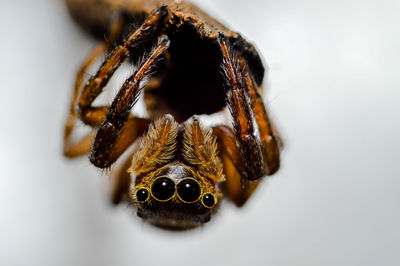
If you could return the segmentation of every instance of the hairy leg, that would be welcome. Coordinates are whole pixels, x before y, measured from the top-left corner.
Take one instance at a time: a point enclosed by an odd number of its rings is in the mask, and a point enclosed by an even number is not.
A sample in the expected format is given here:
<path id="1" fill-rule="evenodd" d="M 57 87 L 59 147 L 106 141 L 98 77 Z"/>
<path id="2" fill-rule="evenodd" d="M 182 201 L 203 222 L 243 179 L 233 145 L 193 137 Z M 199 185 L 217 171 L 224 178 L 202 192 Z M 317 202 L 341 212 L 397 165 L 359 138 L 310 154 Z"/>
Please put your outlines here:
<path id="1" fill-rule="evenodd" d="M 260 178 L 264 175 L 264 165 L 262 159 L 262 155 L 261 146 L 256 136 L 256 132 L 253 123 L 252 111 L 247 98 L 246 92 L 247 88 L 244 79 L 236 54 L 232 50 L 228 41 L 224 35 L 220 34 L 218 40 L 222 53 L 223 60 L 222 62 L 222 66 L 226 76 L 228 88 L 227 92 L 228 94 L 227 100 L 233 121 L 233 128 L 235 132 L 239 152 L 241 157 L 246 159 L 242 161 L 241 170 L 241 174 L 250 180 L 254 180 Z"/>
<path id="2" fill-rule="evenodd" d="M 104 54 L 118 37 L 122 28 L 122 21 L 118 18 L 110 28 L 110 33 L 108 39 L 104 42 L 96 46 L 85 60 L 78 71 L 76 76 L 73 93 L 71 98 L 69 114 L 64 129 L 64 143 L 63 152 L 66 157 L 76 157 L 88 153 L 95 135 L 95 128 L 88 134 L 74 143 L 71 139 L 71 135 L 75 127 L 77 119 L 79 119 L 76 111 L 78 99 L 83 85 L 88 68 L 102 55 Z M 95 112 L 97 113 L 97 119 L 92 121 L 92 125 L 93 127 L 97 126 L 104 121 L 107 110 L 107 107 L 97 107 Z"/>
<path id="3" fill-rule="evenodd" d="M 158 43 L 148 56 L 139 66 L 135 72 L 131 77 L 127 79 L 115 98 L 109 109 L 105 120 L 100 127 L 93 143 L 90 155 L 90 161 L 96 166 L 102 168 L 108 167 L 116 160 L 126 147 L 122 147 L 118 145 L 120 139 L 131 133 L 126 131 L 126 135 L 122 130 L 126 123 L 131 109 L 137 100 L 142 88 L 140 85 L 141 82 L 149 73 L 157 60 L 167 49 L 169 46 L 169 40 L 167 36 L 163 36 L 159 38 Z"/>
<path id="4" fill-rule="evenodd" d="M 213 128 L 213 133 L 217 136 L 220 154 L 224 165 L 224 171 L 226 178 L 226 182 L 225 187 L 227 196 L 238 206 L 242 206 L 252 194 L 259 183 L 262 176 L 267 175 L 271 175 L 277 171 L 279 167 L 279 138 L 276 131 L 272 125 L 269 118 L 257 86 L 246 64 L 244 59 L 238 57 L 231 47 L 228 40 L 220 33 L 218 40 L 221 50 L 223 59 L 222 66 L 225 73 L 228 85 L 228 106 L 231 112 L 233 123 L 233 130 L 224 126 L 218 126 Z M 260 141 L 256 135 L 256 130 L 253 124 L 257 124 L 258 132 L 260 136 Z"/>
<path id="5" fill-rule="evenodd" d="M 69 115 L 65 124 L 64 131 L 64 137 L 63 152 L 66 157 L 76 157 L 88 153 L 90 149 L 92 141 L 94 137 L 95 133 L 95 128 L 88 134 L 79 140 L 74 143 L 71 139 L 71 135 L 75 127 L 76 123 L 79 118 L 76 112 L 76 108 L 78 97 L 84 81 L 84 77 L 86 73 L 88 68 L 107 50 L 108 44 L 106 43 L 102 43 L 93 50 L 84 62 L 80 68 L 77 74 L 73 93 L 70 105 Z M 104 120 L 106 112 L 106 107 L 102 107 L 97 109 L 97 121 L 93 121 L 92 126 L 95 126 L 99 124 Z"/>
<path id="6" fill-rule="evenodd" d="M 241 174 L 243 170 L 243 161 L 236 143 L 236 137 L 232 129 L 226 126 L 217 126 L 213 128 L 213 134 L 217 136 L 219 151 L 219 155 L 222 161 L 226 181 L 223 188 L 225 195 L 239 207 L 243 206 L 253 193 L 262 179 L 251 181 Z"/>
<path id="7" fill-rule="evenodd" d="M 92 104 L 94 100 L 101 92 L 115 71 L 129 54 L 128 48 L 139 43 L 146 37 L 148 33 L 154 31 L 159 25 L 162 18 L 164 18 L 167 12 L 166 6 L 161 6 L 150 15 L 138 29 L 127 35 L 122 44 L 116 47 L 108 56 L 95 75 L 89 80 L 81 91 L 84 80 L 84 76 L 89 66 L 95 62 L 114 42 L 119 36 L 122 26 L 122 20 L 119 19 L 112 25 L 109 39 L 95 48 L 82 65 L 77 75 L 73 94 L 70 107 L 70 114 L 65 125 L 64 140 L 64 155 L 68 157 L 74 157 L 88 153 L 89 151 L 97 129 L 93 129 L 90 133 L 76 142 L 71 141 L 71 135 L 75 126 L 77 118 L 80 118 L 84 123 L 93 127 L 97 127 L 105 121 L 107 113 L 110 107 L 106 106 L 93 107 Z M 117 145 L 117 147 L 129 146 L 128 141 L 123 141 L 124 145 Z M 130 115 L 128 119 L 133 121 L 137 119 Z M 136 127 L 143 128 L 143 123 Z M 133 134 L 136 138 L 137 134 Z"/>
<path id="8" fill-rule="evenodd" d="M 112 169 L 111 176 L 111 203 L 116 205 L 123 201 L 128 199 L 129 188 L 131 181 L 131 176 L 127 171 L 132 164 L 132 160 L 133 156 L 137 153 L 140 147 L 139 142 L 140 144 L 140 138 L 132 145 L 134 146 L 132 150 L 121 165 L 119 165 L 115 168 Z"/>
<path id="9" fill-rule="evenodd" d="M 246 84 L 249 90 L 250 101 L 253 112 L 258 128 L 262 145 L 263 159 L 264 160 L 265 172 L 266 175 L 271 175 L 275 173 L 279 168 L 280 164 L 280 149 L 282 146 L 278 133 L 276 129 L 271 122 L 264 104 L 260 91 L 248 69 L 248 68 L 244 60 L 240 60 L 243 62 L 243 71 Z"/>
<path id="10" fill-rule="evenodd" d="M 100 114 L 98 113 L 96 108 L 91 106 L 93 102 L 102 91 L 116 70 L 129 55 L 129 48 L 140 43 L 147 37 L 149 32 L 156 31 L 161 21 L 167 13 L 167 9 L 166 6 L 162 6 L 155 10 L 143 23 L 139 28 L 127 35 L 127 36 L 121 44 L 114 48 L 112 52 L 108 56 L 97 72 L 86 84 L 83 89 L 78 102 L 78 111 L 82 121 L 87 124 L 91 125 L 95 122 L 97 122 L 99 117 L 103 114 L 102 110 L 99 110 Z"/>

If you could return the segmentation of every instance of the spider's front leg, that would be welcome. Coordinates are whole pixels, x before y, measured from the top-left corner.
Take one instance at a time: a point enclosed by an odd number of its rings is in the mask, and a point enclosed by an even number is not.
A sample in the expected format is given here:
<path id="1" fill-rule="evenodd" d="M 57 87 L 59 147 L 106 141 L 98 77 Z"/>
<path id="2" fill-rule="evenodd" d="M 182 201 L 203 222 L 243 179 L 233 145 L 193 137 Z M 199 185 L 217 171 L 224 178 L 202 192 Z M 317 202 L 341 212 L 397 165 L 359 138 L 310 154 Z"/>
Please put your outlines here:
<path id="1" fill-rule="evenodd" d="M 96 75 L 89 79 L 89 80 L 83 89 L 78 102 L 78 111 L 82 121 L 89 125 L 97 125 L 99 121 L 103 122 L 105 114 L 109 107 L 92 107 L 93 102 L 102 91 L 116 70 L 129 55 L 129 49 L 136 45 L 137 47 L 147 37 L 152 34 L 155 34 L 161 21 L 166 15 L 168 11 L 166 6 L 163 5 L 155 10 L 143 23 L 139 28 L 128 35 L 121 44 L 114 48 L 113 50 L 101 66 L 97 72 Z"/>
<path id="2" fill-rule="evenodd" d="M 141 81 L 147 76 L 157 60 L 169 47 L 169 38 L 165 35 L 160 37 L 156 46 L 149 55 L 139 66 L 135 72 L 125 82 L 112 103 L 109 109 L 105 120 L 100 127 L 97 133 L 91 149 L 90 158 L 91 163 L 98 167 L 103 168 L 109 167 L 123 152 L 132 142 L 132 134 L 135 140 L 138 134 L 138 130 L 135 132 L 130 132 L 126 130 L 122 131 L 128 119 L 131 109 L 137 100 L 142 88 L 140 85 Z M 123 140 L 128 139 L 129 141 Z"/>
<path id="3" fill-rule="evenodd" d="M 66 157 L 76 157 L 87 153 L 90 149 L 96 130 L 95 128 L 87 135 L 77 142 L 71 141 L 71 136 L 76 124 L 77 119 L 79 119 L 77 112 L 77 102 L 79 98 L 81 89 L 84 83 L 86 73 L 89 67 L 102 55 L 103 55 L 116 40 L 121 32 L 122 28 L 122 19 L 117 19 L 111 26 L 108 40 L 96 46 L 82 64 L 76 76 L 72 97 L 70 103 L 70 107 L 69 114 L 64 127 L 64 135 L 63 152 Z M 102 107 L 102 111 L 106 113 L 106 108 Z"/>
<path id="4" fill-rule="evenodd" d="M 102 106 L 96 107 L 92 106 L 93 102 L 102 91 L 116 70 L 129 55 L 129 49 L 136 45 L 140 45 L 149 35 L 153 35 L 157 32 L 162 20 L 168 12 L 167 7 L 164 5 L 157 9 L 143 22 L 141 26 L 126 36 L 122 43 L 113 49 L 95 75 L 86 83 L 81 92 L 84 76 L 89 66 L 93 64 L 113 43 L 117 39 L 121 32 L 123 20 L 119 18 L 112 26 L 110 32 L 109 40 L 101 44 L 93 50 L 81 67 L 77 75 L 73 95 L 71 100 L 70 113 L 65 125 L 64 140 L 64 155 L 68 157 L 74 157 L 85 154 L 89 151 L 98 126 L 103 123 L 110 106 Z M 140 130 L 148 124 L 147 120 L 129 116 L 128 121 L 125 126 L 125 131 L 137 132 L 137 134 L 131 134 L 130 138 L 126 138 L 121 142 L 126 143 L 122 146 L 129 146 L 140 132 Z M 93 131 L 77 142 L 72 142 L 71 135 L 76 123 L 77 117 L 84 123 L 93 127 Z"/>
<path id="5" fill-rule="evenodd" d="M 277 133 L 272 126 L 256 84 L 252 76 L 248 71 L 246 63 L 244 59 L 238 57 L 223 34 L 219 34 L 218 41 L 221 49 L 223 60 L 222 64 L 226 77 L 229 88 L 227 101 L 233 120 L 233 125 L 234 133 L 230 128 L 223 126 L 214 127 L 214 133 L 217 137 L 219 141 L 220 151 L 224 164 L 225 173 L 227 182 L 226 187 L 228 196 L 239 206 L 243 205 L 250 196 L 258 184 L 260 178 L 265 175 L 271 175 L 277 171 L 279 167 L 279 143 Z M 256 130 L 254 127 L 254 117 L 260 137 L 260 141 L 256 135 Z"/>

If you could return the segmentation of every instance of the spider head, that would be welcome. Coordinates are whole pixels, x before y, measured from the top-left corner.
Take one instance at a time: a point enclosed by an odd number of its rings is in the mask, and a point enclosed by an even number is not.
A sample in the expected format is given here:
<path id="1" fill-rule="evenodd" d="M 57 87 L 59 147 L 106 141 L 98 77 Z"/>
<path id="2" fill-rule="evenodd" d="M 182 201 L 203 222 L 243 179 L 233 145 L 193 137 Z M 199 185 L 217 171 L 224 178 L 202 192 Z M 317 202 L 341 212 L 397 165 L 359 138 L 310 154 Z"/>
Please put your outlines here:
<path id="1" fill-rule="evenodd" d="M 190 167 L 178 162 L 174 162 L 144 176 L 137 176 L 134 184 L 132 183 L 130 191 L 130 200 L 137 206 L 138 216 L 157 226 L 174 230 L 182 230 L 195 227 L 209 221 L 211 216 L 215 211 L 218 205 L 219 200 L 222 196 L 218 188 L 215 183 L 208 179 L 200 176 Z"/>
<path id="2" fill-rule="evenodd" d="M 147 133 L 143 136 L 140 148 L 135 154 L 132 160 L 132 164 L 128 171 L 133 176 L 129 193 L 131 202 L 137 206 L 139 216 L 151 223 L 160 227 L 175 230 L 181 230 L 195 227 L 207 222 L 215 211 L 222 196 L 218 186 L 224 179 L 222 164 L 217 154 L 217 143 L 210 130 L 201 127 L 196 117 L 188 124 L 179 126 L 172 116 L 167 115 L 155 121 L 149 128 Z"/>

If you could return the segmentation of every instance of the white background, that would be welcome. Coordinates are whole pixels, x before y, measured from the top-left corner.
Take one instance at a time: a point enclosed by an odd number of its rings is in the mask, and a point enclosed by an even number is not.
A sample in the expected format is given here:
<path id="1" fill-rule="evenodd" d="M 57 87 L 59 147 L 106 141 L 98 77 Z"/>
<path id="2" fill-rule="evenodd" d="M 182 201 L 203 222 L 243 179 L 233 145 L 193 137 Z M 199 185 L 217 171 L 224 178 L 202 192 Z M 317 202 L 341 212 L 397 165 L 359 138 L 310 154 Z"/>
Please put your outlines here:
<path id="1" fill-rule="evenodd" d="M 90 165 L 86 158 L 70 161 L 61 156 L 62 130 L 75 73 L 83 59 L 95 45 L 95 41 L 88 37 L 71 21 L 61 1 L 2 1 L 0 5 L 0 115 L 0 265 L 7 265 L 309 265 L 400 265 L 400 216 L 399 212 L 400 190 L 400 106 L 400 67 L 400 1 L 337 0 L 323 1 L 312 0 L 248 1 L 214 0 L 200 1 L 202 7 L 254 42 L 269 65 L 267 101 L 286 144 L 281 171 L 266 180 L 245 208 L 239 209 L 226 202 L 212 222 L 197 230 L 185 233 L 169 233 L 144 224 L 129 207 L 112 208 L 108 203 L 108 177 Z"/>

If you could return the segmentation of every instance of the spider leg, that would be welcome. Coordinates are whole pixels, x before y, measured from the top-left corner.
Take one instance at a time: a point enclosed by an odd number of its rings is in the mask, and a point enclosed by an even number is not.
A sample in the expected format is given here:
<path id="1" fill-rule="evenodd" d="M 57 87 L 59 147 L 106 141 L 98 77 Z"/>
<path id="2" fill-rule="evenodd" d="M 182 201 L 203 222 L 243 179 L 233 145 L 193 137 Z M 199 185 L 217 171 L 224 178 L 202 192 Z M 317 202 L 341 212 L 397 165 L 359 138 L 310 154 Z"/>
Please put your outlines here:
<path id="1" fill-rule="evenodd" d="M 111 45 L 117 38 L 122 28 L 121 20 L 117 19 L 113 24 L 110 30 L 110 35 L 107 41 L 96 46 L 83 63 L 77 73 L 73 92 L 70 105 L 69 115 L 65 124 L 64 131 L 64 137 L 63 152 L 66 157 L 76 157 L 88 153 L 95 134 L 95 130 L 93 130 L 83 138 L 76 142 L 71 142 L 71 135 L 75 127 L 76 121 L 78 118 L 76 111 L 76 107 L 81 88 L 84 82 L 85 74 L 87 73 L 87 69 L 103 54 L 104 54 Z M 107 111 L 108 107 L 96 107 L 94 111 L 96 113 L 97 121 L 93 121 L 92 126 L 97 126 L 105 119 L 105 115 Z"/>
<path id="2" fill-rule="evenodd" d="M 243 159 L 241 158 L 239 149 L 236 144 L 237 140 L 236 136 L 232 129 L 226 126 L 221 125 L 213 128 L 213 134 L 217 137 L 219 150 L 219 155 L 222 161 L 226 181 L 223 188 L 226 195 L 237 207 L 243 206 L 259 184 L 261 180 L 249 181 L 246 177 L 241 174 L 243 167 Z"/>
<path id="3" fill-rule="evenodd" d="M 251 105 L 253 112 L 258 128 L 262 145 L 263 159 L 264 160 L 265 172 L 266 175 L 271 175 L 275 173 L 279 168 L 280 164 L 280 149 L 283 146 L 278 132 L 272 123 L 268 115 L 267 111 L 263 102 L 261 94 L 257 85 L 254 79 L 250 73 L 244 59 L 240 59 L 243 64 L 243 71 L 245 79 L 246 84 L 249 89 L 249 93 Z"/>
<path id="4" fill-rule="evenodd" d="M 136 102 L 141 91 L 140 83 L 147 75 L 159 57 L 166 51 L 169 46 L 169 38 L 165 35 L 160 37 L 157 45 L 151 52 L 147 58 L 142 62 L 134 73 L 125 82 L 112 103 L 109 109 L 105 120 L 98 130 L 90 152 L 90 161 L 96 166 L 102 168 L 108 167 L 119 157 L 137 136 L 140 130 L 123 130 L 128 118 L 131 109 Z M 120 141 L 127 138 L 130 141 Z M 137 127 L 137 123 L 133 123 Z"/>
<path id="5" fill-rule="evenodd" d="M 256 84 L 248 69 L 244 59 L 237 55 L 231 48 L 227 39 L 220 33 L 218 40 L 223 56 L 223 69 L 225 73 L 230 90 L 227 99 L 233 121 L 233 129 L 225 126 L 218 126 L 213 128 L 213 133 L 217 136 L 220 154 L 223 162 L 226 179 L 225 188 L 227 196 L 238 206 L 242 206 L 252 194 L 260 182 L 260 178 L 265 175 L 271 175 L 277 171 L 279 167 L 279 150 L 280 146 L 279 137 L 276 130 L 271 123 Z M 258 140 L 255 134 L 254 121 L 257 125 L 258 131 L 261 140 Z"/>
<path id="6" fill-rule="evenodd" d="M 140 148 L 140 145 L 135 145 L 140 143 L 139 139 L 137 139 L 132 150 L 123 163 L 112 169 L 111 176 L 111 203 L 116 205 L 122 201 L 128 199 L 128 194 L 131 181 L 131 176 L 128 172 L 127 169 L 131 166 L 132 162 L 132 157 L 137 153 Z"/>
<path id="7" fill-rule="evenodd" d="M 147 37 L 149 32 L 155 31 L 158 27 L 161 21 L 166 15 L 168 11 L 166 6 L 164 5 L 156 9 L 143 23 L 140 27 L 126 36 L 122 43 L 113 49 L 95 75 L 89 79 L 83 89 L 78 102 L 78 112 L 83 122 L 89 125 L 96 124 L 100 119 L 98 118 L 103 118 L 104 109 L 99 110 L 91 106 L 93 102 L 102 91 L 116 70 L 129 55 L 129 48 L 135 45 L 137 45 Z"/>
<path id="8" fill-rule="evenodd" d="M 78 141 L 74 143 L 71 139 L 71 135 L 75 127 L 78 117 L 75 111 L 76 101 L 78 97 L 79 93 L 79 89 L 83 81 L 84 74 L 86 70 L 105 49 L 104 44 L 100 44 L 102 45 L 97 46 L 89 56 L 80 69 L 77 75 L 73 95 L 71 100 L 70 111 L 68 117 L 65 123 L 64 129 L 63 152 L 64 156 L 72 158 L 78 156 L 83 155 L 89 152 L 91 145 L 93 137 L 94 139 L 95 130 L 93 130 L 88 134 Z"/>
<path id="9" fill-rule="evenodd" d="M 239 153 L 243 159 L 239 168 L 241 168 L 241 174 L 245 176 L 248 180 L 254 180 L 260 178 L 265 174 L 261 147 L 260 143 L 256 136 L 256 132 L 253 123 L 252 111 L 247 98 L 246 92 L 247 88 L 241 68 L 235 52 L 231 48 L 227 40 L 223 34 L 219 34 L 218 40 L 222 53 L 223 58 L 222 62 L 222 66 L 226 76 L 229 89 L 227 100 L 233 121 L 233 127 L 235 131 Z"/>
<path id="10" fill-rule="evenodd" d="M 86 84 L 81 92 L 85 74 L 89 66 L 91 65 L 113 44 L 120 34 L 122 29 L 122 19 L 117 19 L 113 24 L 110 30 L 110 35 L 107 41 L 97 46 L 86 59 L 78 72 L 71 101 L 70 112 L 65 125 L 64 136 L 64 155 L 68 157 L 76 157 L 88 153 L 90 149 L 96 130 L 95 128 L 87 135 L 77 142 L 71 142 L 71 136 L 77 120 L 79 116 L 84 123 L 93 127 L 98 127 L 105 119 L 109 106 L 105 106 L 93 107 L 92 104 L 95 98 L 101 93 L 102 89 L 107 83 L 112 75 L 122 62 L 128 55 L 128 48 L 144 39 L 147 33 L 155 30 L 161 19 L 165 17 L 167 10 L 166 6 L 162 6 L 153 12 L 143 23 L 138 29 L 127 35 L 122 44 L 116 47 L 109 55 L 97 72 Z M 135 119 L 132 115 L 128 119 Z"/>

